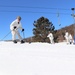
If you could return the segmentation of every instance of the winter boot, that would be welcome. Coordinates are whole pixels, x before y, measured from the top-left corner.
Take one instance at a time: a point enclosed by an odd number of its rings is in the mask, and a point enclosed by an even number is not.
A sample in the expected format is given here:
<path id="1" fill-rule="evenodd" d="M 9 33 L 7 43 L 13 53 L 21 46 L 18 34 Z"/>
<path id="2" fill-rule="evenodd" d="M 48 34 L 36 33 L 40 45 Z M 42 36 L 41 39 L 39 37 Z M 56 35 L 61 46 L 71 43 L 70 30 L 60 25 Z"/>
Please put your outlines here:
<path id="1" fill-rule="evenodd" d="M 24 43 L 23 39 L 22 41 L 21 39 L 21 43 Z"/>
<path id="2" fill-rule="evenodd" d="M 17 43 L 17 41 L 15 40 L 12 42 Z"/>
<path id="3" fill-rule="evenodd" d="M 72 44 L 72 42 L 69 43 Z"/>

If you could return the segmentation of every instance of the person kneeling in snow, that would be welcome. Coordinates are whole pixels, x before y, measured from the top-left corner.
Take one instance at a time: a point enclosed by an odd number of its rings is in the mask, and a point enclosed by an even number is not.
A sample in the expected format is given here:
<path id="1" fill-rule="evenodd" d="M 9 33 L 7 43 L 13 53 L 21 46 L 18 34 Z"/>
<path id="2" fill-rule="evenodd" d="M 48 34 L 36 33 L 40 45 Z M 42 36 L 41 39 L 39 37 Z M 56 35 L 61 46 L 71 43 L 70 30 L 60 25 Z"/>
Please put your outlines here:
<path id="1" fill-rule="evenodd" d="M 23 29 L 21 24 L 20 20 L 21 22 L 21 17 L 19 15 L 16 20 L 15 20 L 10 24 L 10 28 L 12 35 L 12 39 L 14 43 L 17 43 L 16 38 L 16 34 L 21 42 L 21 43 L 25 43 L 24 42 L 21 36 L 20 35 L 19 31 L 17 30 L 21 29 L 23 33 L 24 29 Z"/>
<path id="2" fill-rule="evenodd" d="M 54 42 L 54 38 L 53 35 L 49 30 L 49 33 L 47 37 L 49 38 L 51 44 L 55 43 Z"/>

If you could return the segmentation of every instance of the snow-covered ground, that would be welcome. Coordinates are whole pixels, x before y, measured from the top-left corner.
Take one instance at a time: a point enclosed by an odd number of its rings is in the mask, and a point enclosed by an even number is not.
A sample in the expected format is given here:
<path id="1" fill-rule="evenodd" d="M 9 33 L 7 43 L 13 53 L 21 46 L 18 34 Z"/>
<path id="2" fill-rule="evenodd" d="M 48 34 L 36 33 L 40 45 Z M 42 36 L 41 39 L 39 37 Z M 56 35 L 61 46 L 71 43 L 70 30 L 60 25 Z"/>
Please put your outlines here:
<path id="1" fill-rule="evenodd" d="M 50 43 L 34 43 L 28 44 L 30 43 L 19 44 L 21 43 L 14 44 L 11 42 L 0 42 L 0 75 L 75 75 L 75 45 L 66 45 L 66 43 L 48 44 Z"/>

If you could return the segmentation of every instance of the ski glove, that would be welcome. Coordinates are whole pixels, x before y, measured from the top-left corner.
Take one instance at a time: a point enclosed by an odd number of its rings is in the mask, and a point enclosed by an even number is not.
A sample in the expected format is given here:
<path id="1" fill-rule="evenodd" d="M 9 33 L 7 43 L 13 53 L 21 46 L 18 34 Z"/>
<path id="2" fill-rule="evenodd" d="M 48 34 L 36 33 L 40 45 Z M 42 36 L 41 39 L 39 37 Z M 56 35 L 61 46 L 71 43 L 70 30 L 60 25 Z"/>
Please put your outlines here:
<path id="1" fill-rule="evenodd" d="M 24 30 L 25 29 L 22 29 L 22 33 Z"/>
<path id="2" fill-rule="evenodd" d="M 14 30 L 15 29 L 18 27 L 14 26 Z"/>

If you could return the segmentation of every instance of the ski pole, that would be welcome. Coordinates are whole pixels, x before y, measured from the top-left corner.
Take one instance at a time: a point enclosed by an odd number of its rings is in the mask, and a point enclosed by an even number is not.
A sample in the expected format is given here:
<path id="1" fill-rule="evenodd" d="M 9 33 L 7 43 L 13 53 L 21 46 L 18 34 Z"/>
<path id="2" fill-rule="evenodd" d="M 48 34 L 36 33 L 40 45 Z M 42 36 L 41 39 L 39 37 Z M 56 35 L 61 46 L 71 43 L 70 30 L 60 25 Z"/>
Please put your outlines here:
<path id="1" fill-rule="evenodd" d="M 10 31 L 9 33 L 4 36 L 1 40 L 2 41 L 12 32 Z"/>
<path id="2" fill-rule="evenodd" d="M 23 30 L 23 37 L 25 40 L 25 34 Z"/>

